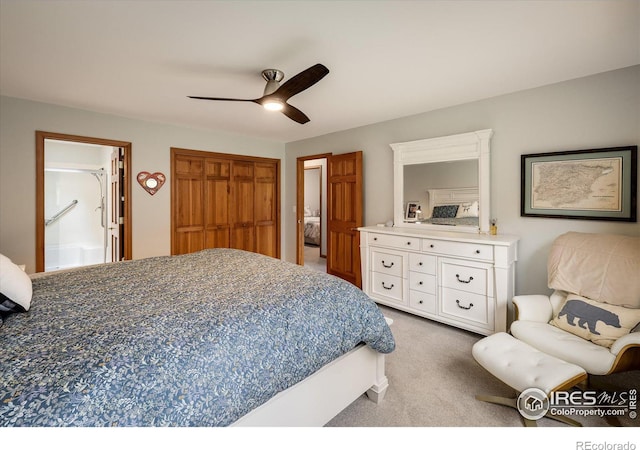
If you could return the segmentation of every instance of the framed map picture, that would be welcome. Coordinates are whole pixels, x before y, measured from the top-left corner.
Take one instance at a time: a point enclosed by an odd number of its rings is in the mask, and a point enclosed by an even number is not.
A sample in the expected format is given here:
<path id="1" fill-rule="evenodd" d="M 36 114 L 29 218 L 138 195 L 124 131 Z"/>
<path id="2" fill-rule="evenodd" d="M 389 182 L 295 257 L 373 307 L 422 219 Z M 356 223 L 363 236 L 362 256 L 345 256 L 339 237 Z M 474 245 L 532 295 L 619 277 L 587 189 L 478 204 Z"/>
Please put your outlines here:
<path id="1" fill-rule="evenodd" d="M 637 222 L 637 146 L 598 149 L 567 151 L 521 155 L 521 216 L 620 221 Z"/>

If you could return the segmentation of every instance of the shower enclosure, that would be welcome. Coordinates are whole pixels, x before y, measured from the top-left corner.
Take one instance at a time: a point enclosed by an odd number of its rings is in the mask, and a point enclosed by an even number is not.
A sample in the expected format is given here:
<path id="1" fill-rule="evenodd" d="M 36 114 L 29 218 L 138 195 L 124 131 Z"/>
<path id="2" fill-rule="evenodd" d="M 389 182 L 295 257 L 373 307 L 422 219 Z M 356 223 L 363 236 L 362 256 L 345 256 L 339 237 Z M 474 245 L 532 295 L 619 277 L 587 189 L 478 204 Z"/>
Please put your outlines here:
<path id="1" fill-rule="evenodd" d="M 104 169 L 59 168 L 45 168 L 45 271 L 57 270 L 106 262 L 110 254 L 108 249 L 107 206 L 107 175 Z"/>

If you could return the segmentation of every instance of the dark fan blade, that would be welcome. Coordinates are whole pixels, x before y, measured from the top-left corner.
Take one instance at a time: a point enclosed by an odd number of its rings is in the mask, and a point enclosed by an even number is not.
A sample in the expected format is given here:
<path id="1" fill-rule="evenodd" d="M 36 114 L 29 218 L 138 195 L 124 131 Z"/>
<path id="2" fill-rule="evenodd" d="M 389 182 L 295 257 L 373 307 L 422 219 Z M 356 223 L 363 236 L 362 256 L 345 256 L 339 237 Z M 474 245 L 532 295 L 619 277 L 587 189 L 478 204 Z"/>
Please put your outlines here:
<path id="1" fill-rule="evenodd" d="M 208 97 L 192 96 L 188 96 L 188 98 L 196 99 L 209 100 L 230 101 L 252 102 L 255 102 L 255 99 L 245 99 L 225 98 Z"/>
<path id="2" fill-rule="evenodd" d="M 288 80 L 283 84 L 271 95 L 275 95 L 283 101 L 287 100 L 291 97 L 305 90 L 315 84 L 328 74 L 329 70 L 322 64 L 317 64 L 301 72 Z"/>
<path id="3" fill-rule="evenodd" d="M 310 121 L 310 120 L 303 112 L 289 104 L 285 103 L 284 107 L 281 112 L 288 117 L 293 120 L 301 124 L 304 124 Z"/>

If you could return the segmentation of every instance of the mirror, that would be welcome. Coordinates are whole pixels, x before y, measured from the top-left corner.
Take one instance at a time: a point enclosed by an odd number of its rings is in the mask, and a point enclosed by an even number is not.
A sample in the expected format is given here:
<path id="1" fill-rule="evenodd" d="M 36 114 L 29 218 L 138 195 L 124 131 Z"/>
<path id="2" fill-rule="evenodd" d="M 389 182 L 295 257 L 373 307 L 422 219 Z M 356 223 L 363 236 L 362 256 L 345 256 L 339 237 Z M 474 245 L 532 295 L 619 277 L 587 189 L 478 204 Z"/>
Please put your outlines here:
<path id="1" fill-rule="evenodd" d="M 394 227 L 417 227 L 447 231 L 488 233 L 490 220 L 490 153 L 489 142 L 493 130 L 482 130 L 474 132 L 410 142 L 391 144 L 394 154 Z"/>
<path id="2" fill-rule="evenodd" d="M 150 195 L 154 195 L 163 185 L 166 180 L 165 175 L 159 172 L 151 173 L 144 171 L 137 174 L 137 180 L 144 190 L 145 189 Z"/>

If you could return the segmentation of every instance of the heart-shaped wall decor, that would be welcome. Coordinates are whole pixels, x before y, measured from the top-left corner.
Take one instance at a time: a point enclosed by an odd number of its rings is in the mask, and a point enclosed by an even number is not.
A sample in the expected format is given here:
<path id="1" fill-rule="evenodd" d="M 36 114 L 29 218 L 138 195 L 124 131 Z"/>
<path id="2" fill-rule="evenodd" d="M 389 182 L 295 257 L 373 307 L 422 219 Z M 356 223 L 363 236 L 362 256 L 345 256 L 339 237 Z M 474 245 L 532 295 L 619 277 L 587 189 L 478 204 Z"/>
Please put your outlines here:
<path id="1" fill-rule="evenodd" d="M 142 187 L 150 194 L 153 195 L 161 188 L 164 183 L 166 179 L 165 175 L 159 172 L 151 173 L 144 171 L 137 174 L 137 180 Z"/>

